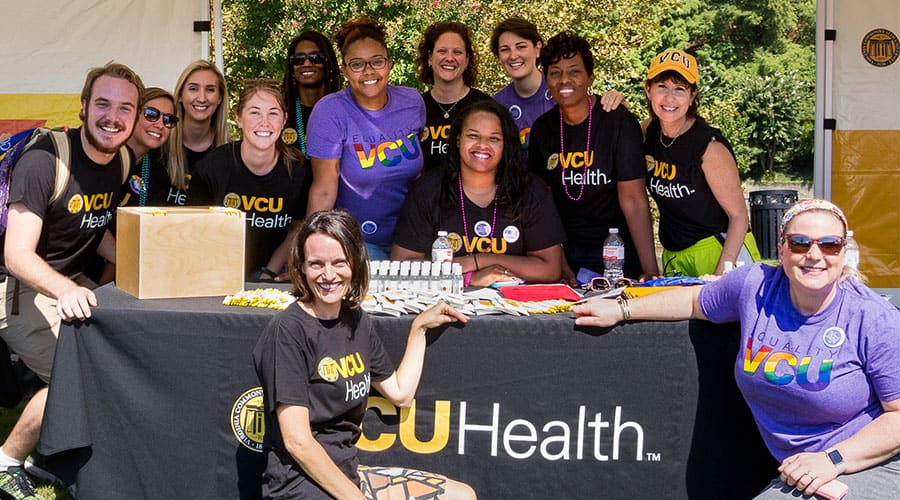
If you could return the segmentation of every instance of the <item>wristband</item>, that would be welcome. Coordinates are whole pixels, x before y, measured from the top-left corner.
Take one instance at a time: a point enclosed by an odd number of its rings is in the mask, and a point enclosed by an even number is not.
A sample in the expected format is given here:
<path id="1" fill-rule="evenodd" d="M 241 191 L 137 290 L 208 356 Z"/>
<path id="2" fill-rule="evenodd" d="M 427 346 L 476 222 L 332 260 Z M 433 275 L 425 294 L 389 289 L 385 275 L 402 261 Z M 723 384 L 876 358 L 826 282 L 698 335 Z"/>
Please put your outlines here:
<path id="1" fill-rule="evenodd" d="M 631 313 L 629 305 L 628 300 L 620 296 L 616 298 L 616 300 L 620 307 L 621 311 L 623 315 L 623 321 L 629 321 L 631 318 Z"/>
<path id="2" fill-rule="evenodd" d="M 266 275 L 273 279 L 277 277 L 278 273 L 275 272 L 263 265 L 260 269 L 260 274 L 262 275 Z"/>
<path id="3" fill-rule="evenodd" d="M 470 271 L 466 273 L 465 272 L 464 282 L 464 286 L 469 288 L 470 284 L 470 283 L 473 273 L 474 272 Z"/>
<path id="4" fill-rule="evenodd" d="M 480 270 L 479 267 L 477 260 L 476 254 L 474 252 L 472 255 L 475 268 L 476 271 Z"/>

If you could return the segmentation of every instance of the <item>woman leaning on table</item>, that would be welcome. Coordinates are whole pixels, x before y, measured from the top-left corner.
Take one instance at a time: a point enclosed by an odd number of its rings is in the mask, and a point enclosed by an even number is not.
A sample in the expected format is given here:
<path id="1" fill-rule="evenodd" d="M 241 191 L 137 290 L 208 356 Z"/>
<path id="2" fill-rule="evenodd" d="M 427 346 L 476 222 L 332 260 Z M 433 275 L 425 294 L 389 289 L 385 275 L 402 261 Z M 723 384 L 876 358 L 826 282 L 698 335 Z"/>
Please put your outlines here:
<path id="1" fill-rule="evenodd" d="M 517 128 L 512 118 L 502 105 L 491 99 L 470 104 L 454 122 L 450 131 L 450 148 L 447 167 L 426 172 L 412 187 L 403 206 L 395 232 L 391 258 L 397 260 L 426 258 L 439 230 L 449 231 L 455 261 L 462 263 L 466 286 L 487 286 L 493 283 L 520 279 L 537 283 L 559 281 L 562 254 L 560 246 L 565 236 L 551 196 L 543 182 L 521 168 Z"/>
<path id="2" fill-rule="evenodd" d="M 602 246 L 610 228 L 615 226 L 625 243 L 624 275 L 630 277 L 658 275 L 648 198 L 645 186 L 645 162 L 643 157 L 641 131 L 637 119 L 623 106 L 607 112 L 593 92 L 593 56 L 588 42 L 580 36 L 565 32 L 551 38 L 541 52 L 541 64 L 544 70 L 549 90 L 558 105 L 540 116 L 532 126 L 528 157 L 528 169 L 543 179 L 550 187 L 566 231 L 564 278 L 572 284 L 579 268 L 584 267 L 599 273 L 603 272 Z"/>
<path id="3" fill-rule="evenodd" d="M 890 498 L 900 489 L 900 311 L 861 283 L 857 273 L 844 266 L 847 222 L 841 210 L 829 202 L 815 199 L 801 201 L 786 211 L 781 223 L 779 251 L 781 264 L 775 268 L 761 263 L 742 267 L 707 285 L 667 291 L 628 301 L 594 300 L 574 308 L 577 325 L 610 326 L 627 319 L 679 320 L 691 318 L 722 322 L 741 321 L 741 347 L 735 362 L 735 378 L 770 452 L 781 463 L 778 476 L 757 498 L 788 498 L 811 494 L 835 477 L 849 486 L 849 498 Z"/>
<path id="4" fill-rule="evenodd" d="M 266 498 L 406 498 L 404 488 L 435 499 L 470 499 L 476 496 L 469 486 L 433 473 L 398 468 L 360 467 L 355 444 L 361 434 L 360 425 L 365 413 L 370 385 L 396 406 L 411 405 L 423 369 L 427 330 L 458 321 L 464 323 L 469 319 L 442 302 L 421 313 L 412 321 L 405 353 L 396 371 L 366 313 L 359 308 L 368 286 L 368 261 L 365 243 L 358 223 L 348 212 L 333 210 L 314 213 L 304 221 L 292 244 L 289 269 L 297 301 L 275 316 L 265 329 L 251 355 L 264 392 L 266 428 L 264 442 L 267 458 L 262 494 Z M 357 369 L 346 373 L 338 367 L 344 361 Z"/>
<path id="5" fill-rule="evenodd" d="M 663 274 L 698 276 L 709 274 L 721 275 L 726 268 L 726 262 L 742 261 L 748 264 L 761 259 L 753 236 L 749 231 L 749 217 L 732 148 L 719 129 L 710 126 L 697 113 L 699 70 L 694 56 L 679 50 L 669 49 L 657 55 L 651 63 L 644 85 L 651 117 L 642 124 L 645 131 L 644 151 L 646 155 L 648 188 L 659 209 L 659 239 L 664 249 L 662 258 Z"/>

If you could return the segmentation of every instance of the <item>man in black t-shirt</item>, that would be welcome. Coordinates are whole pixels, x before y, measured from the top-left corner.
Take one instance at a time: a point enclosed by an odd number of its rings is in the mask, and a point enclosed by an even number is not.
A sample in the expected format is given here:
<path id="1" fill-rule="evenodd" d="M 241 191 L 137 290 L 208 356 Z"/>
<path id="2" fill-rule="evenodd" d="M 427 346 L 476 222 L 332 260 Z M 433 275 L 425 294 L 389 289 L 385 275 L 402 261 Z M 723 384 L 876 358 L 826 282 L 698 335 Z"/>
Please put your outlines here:
<path id="1" fill-rule="evenodd" d="M 7 228 L 2 247 L 3 264 L 0 268 L 4 302 L 0 319 L 0 335 L 14 353 L 45 382 L 49 382 L 60 321 L 88 318 L 97 302 L 89 281 L 81 275 L 93 255 L 97 253 L 114 262 L 115 244 L 107 229 L 121 195 L 122 174 L 119 150 L 131 134 L 137 118 L 143 84 L 132 70 L 122 64 L 111 63 L 89 71 L 81 96 L 83 126 L 66 133 L 70 147 L 69 176 L 62 198 L 50 203 L 56 177 L 56 151 L 48 136 L 39 141 L 19 158 L 10 183 Z M 37 392 L 24 409 L 16 425 L 0 449 L 0 487 L 16 497 L 27 496 L 30 482 L 20 469 L 24 460 L 36 447 L 42 421 L 47 392 L 45 388 Z"/>

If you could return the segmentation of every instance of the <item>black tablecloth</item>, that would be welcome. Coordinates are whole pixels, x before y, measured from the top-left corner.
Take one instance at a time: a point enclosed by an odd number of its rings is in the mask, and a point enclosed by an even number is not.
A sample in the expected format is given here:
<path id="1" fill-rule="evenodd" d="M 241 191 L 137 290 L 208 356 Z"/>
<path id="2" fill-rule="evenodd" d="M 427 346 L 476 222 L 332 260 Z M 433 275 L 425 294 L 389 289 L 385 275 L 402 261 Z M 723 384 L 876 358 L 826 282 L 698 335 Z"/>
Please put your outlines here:
<path id="1" fill-rule="evenodd" d="M 635 322 L 612 329 L 576 329 L 570 314 L 525 317 L 477 316 L 466 325 L 432 333 L 414 411 L 400 411 L 371 397 L 360 447 L 362 464 L 414 467 L 442 473 L 471 484 L 482 498 L 750 498 L 775 475 L 775 463 L 767 454 L 733 380 L 732 369 L 737 349 L 736 325 L 712 325 L 705 322 Z M 221 298 L 138 300 L 108 285 L 96 291 L 100 303 L 89 322 L 62 327 L 39 450 L 51 456 L 51 468 L 68 481 L 77 481 L 78 498 L 256 498 L 263 455 L 258 450 L 262 425 L 258 385 L 249 354 L 273 310 L 221 306 Z M 395 362 L 401 359 L 412 316 L 375 319 L 375 325 Z"/>

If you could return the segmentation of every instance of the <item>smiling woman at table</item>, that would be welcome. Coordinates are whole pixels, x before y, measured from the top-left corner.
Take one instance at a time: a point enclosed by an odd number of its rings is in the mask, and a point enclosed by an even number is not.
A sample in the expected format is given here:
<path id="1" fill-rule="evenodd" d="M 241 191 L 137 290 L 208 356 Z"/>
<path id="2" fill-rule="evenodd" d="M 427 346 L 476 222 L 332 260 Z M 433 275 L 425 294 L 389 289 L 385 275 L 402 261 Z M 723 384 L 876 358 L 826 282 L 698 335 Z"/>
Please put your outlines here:
<path id="1" fill-rule="evenodd" d="M 289 269 L 297 301 L 273 318 L 262 334 L 253 352 L 254 364 L 264 392 L 266 415 L 265 447 L 269 461 L 263 479 L 263 496 L 267 498 L 394 498 L 396 481 L 371 481 L 388 472 L 383 468 L 359 466 L 355 444 L 361 435 L 360 426 L 366 408 L 370 385 L 393 404 L 406 407 L 412 403 L 423 368 L 427 330 L 458 321 L 465 323 L 468 318 L 441 301 L 414 318 L 410 329 L 406 351 L 396 371 L 360 302 L 366 293 L 368 282 L 368 258 L 359 224 L 345 211 L 333 210 L 314 213 L 305 221 L 292 245 Z M 474 499 L 474 492 L 466 485 L 432 473 L 401 469 L 410 483 L 423 479 L 422 489 L 439 499 Z M 391 467 L 390 476 L 396 478 L 398 469 Z"/>
<path id="2" fill-rule="evenodd" d="M 446 168 L 429 171 L 420 178 L 411 189 L 400 215 L 395 233 L 391 257 L 400 260 L 425 258 L 439 230 L 449 231 L 455 261 L 462 263 L 466 285 L 488 286 L 495 282 L 521 279 L 537 283 L 553 282 L 559 280 L 562 255 L 560 245 L 565 236 L 548 189 L 538 178 L 522 170 L 519 161 L 518 133 L 514 122 L 502 105 L 490 99 L 470 104 L 453 123 L 450 133 L 450 149 Z"/>
<path id="3" fill-rule="evenodd" d="M 594 300 L 574 308 L 577 325 L 610 326 L 627 319 L 708 319 L 716 323 L 741 321 L 742 348 L 735 362 L 734 376 L 770 451 L 780 463 L 779 476 L 757 498 L 772 499 L 811 495 L 836 476 L 847 484 L 852 498 L 888 498 L 900 489 L 900 311 L 862 284 L 854 272 L 845 266 L 846 217 L 835 205 L 823 200 L 803 200 L 786 211 L 782 220 L 779 249 L 781 264 L 778 268 L 760 264 L 742 267 L 703 287 L 687 287 L 628 301 Z"/>

